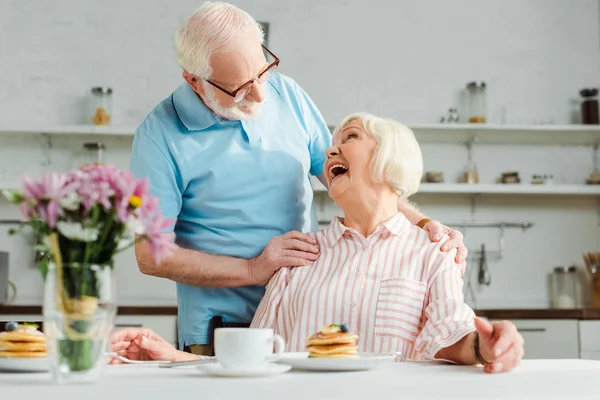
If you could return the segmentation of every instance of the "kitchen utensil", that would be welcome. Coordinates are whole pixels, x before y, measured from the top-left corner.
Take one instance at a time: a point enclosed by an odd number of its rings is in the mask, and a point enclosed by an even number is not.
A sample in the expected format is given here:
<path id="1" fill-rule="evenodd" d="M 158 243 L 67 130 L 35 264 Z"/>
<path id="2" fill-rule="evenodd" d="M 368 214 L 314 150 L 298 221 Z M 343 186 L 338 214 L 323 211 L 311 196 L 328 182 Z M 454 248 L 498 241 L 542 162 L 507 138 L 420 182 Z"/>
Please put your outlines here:
<path id="1" fill-rule="evenodd" d="M 600 308 L 600 252 L 586 252 L 583 256 L 590 281 L 590 289 L 592 304 L 595 308 Z"/>
<path id="2" fill-rule="evenodd" d="M 259 377 L 274 376 L 287 372 L 292 368 L 291 365 L 270 363 L 260 368 L 238 369 L 225 368 L 218 363 L 214 363 L 207 365 L 198 365 L 197 368 L 207 375 L 223 377 L 242 378 Z"/>
<path id="3" fill-rule="evenodd" d="M 201 359 L 195 360 L 182 361 L 174 362 L 163 362 L 159 364 L 159 368 L 173 368 L 189 366 L 194 365 L 199 365 L 217 363 L 216 357 L 206 357 Z"/>
<path id="4" fill-rule="evenodd" d="M 359 353 L 357 358 L 310 358 L 308 352 L 293 352 L 291 353 L 283 353 L 281 357 L 277 362 L 282 364 L 289 365 L 294 369 L 317 371 L 360 371 L 373 369 L 385 364 L 392 363 L 399 358 L 396 353 L 386 353 L 382 354 L 374 353 Z"/>
<path id="5" fill-rule="evenodd" d="M 137 364 L 154 365 L 164 363 L 166 363 L 166 361 L 156 360 L 149 360 L 145 361 L 135 360 L 131 360 L 118 354 L 119 353 L 112 352 L 109 352 L 105 353 L 106 356 L 115 358 L 126 364 Z"/>
<path id="6" fill-rule="evenodd" d="M 479 262 L 478 281 L 481 284 L 488 286 L 491 284 L 491 274 L 488 268 L 486 257 L 486 252 L 484 243 L 481 246 Z"/>
<path id="7" fill-rule="evenodd" d="M 47 372 L 50 367 L 48 358 L 27 358 L 5 357 L 0 357 L 0 372 L 15 372 L 24 373 L 29 372 L 33 373 L 42 372 Z"/>
<path id="8" fill-rule="evenodd" d="M 285 341 L 280 335 L 274 334 L 273 329 L 244 328 L 217 328 L 214 332 L 214 350 L 220 364 L 225 368 L 238 369 L 263 368 L 268 362 L 278 359 L 283 352 L 285 347 Z M 273 353 L 275 343 L 276 352 Z"/>

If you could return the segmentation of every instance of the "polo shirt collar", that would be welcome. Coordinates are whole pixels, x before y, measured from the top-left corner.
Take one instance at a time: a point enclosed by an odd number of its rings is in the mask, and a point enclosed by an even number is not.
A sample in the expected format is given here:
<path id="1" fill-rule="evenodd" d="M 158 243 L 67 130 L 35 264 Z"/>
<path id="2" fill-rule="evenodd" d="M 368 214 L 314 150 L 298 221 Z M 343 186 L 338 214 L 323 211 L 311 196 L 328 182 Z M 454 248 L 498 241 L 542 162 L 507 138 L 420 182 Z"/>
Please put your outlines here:
<path id="1" fill-rule="evenodd" d="M 180 120 L 188 131 L 197 131 L 204 130 L 209 128 L 219 121 L 219 119 L 201 100 L 189 85 L 187 82 L 178 87 L 173 94 L 173 104 L 176 112 Z"/>
<path id="2" fill-rule="evenodd" d="M 173 104 L 176 112 L 180 120 L 188 131 L 201 131 L 209 128 L 218 122 L 224 121 L 205 105 L 202 101 L 189 85 L 187 81 L 178 87 L 173 94 Z M 280 95 L 279 91 L 275 88 L 271 82 L 267 82 L 265 97 L 265 103 L 277 99 Z"/>

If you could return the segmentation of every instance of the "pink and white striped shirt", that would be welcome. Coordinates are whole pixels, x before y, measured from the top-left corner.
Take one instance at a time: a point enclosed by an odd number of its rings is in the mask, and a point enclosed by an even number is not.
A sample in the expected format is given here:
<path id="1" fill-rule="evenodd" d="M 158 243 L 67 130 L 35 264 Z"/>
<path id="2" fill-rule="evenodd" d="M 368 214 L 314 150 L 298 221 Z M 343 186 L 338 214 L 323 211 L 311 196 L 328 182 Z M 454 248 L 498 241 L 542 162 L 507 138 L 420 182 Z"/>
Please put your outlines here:
<path id="1" fill-rule="evenodd" d="M 305 351 L 306 339 L 328 323 L 347 323 L 352 331 L 359 335 L 358 347 L 361 352 L 399 352 L 412 359 L 432 359 L 440 349 L 450 346 L 474 330 L 474 313 L 463 301 L 461 268 L 453 260 L 455 254 L 440 251 L 440 247 L 448 238 L 436 243 L 430 241 L 427 232 L 411 224 L 402 214 L 398 214 L 379 226 L 367 239 L 352 228 L 346 228 L 337 217 L 323 230 L 309 234 L 317 240 L 320 247 L 320 258 L 306 267 L 282 268 L 275 274 L 266 287 L 266 294 L 259 305 L 251 325 L 253 327 L 272 328 L 285 339 L 288 351 Z"/>

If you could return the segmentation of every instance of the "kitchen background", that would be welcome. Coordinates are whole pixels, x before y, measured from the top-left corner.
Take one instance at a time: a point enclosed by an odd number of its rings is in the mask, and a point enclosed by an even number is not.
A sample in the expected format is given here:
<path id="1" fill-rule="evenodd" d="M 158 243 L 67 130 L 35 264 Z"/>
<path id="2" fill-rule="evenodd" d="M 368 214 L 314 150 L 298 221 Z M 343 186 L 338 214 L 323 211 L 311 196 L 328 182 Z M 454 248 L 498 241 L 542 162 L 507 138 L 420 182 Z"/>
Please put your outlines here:
<path id="1" fill-rule="evenodd" d="M 471 254 L 465 279 L 465 296 L 476 309 L 545 309 L 551 307 L 553 268 L 576 265 L 578 284 L 574 307 L 583 308 L 591 304 L 582 253 L 600 250 L 600 186 L 586 185 L 586 179 L 597 169 L 600 126 L 581 126 L 580 90 L 600 85 L 600 9 L 599 0 L 425 0 L 417 1 L 301 0 L 231 0 L 259 20 L 269 23 L 269 48 L 281 58 L 281 72 L 294 78 L 311 96 L 331 126 L 345 115 L 358 110 L 394 118 L 413 126 L 423 150 L 426 171 L 442 171 L 446 182 L 423 184 L 423 191 L 412 199 L 425 214 L 461 229 Z M 16 187 L 22 173 L 38 175 L 45 169 L 64 170 L 95 159 L 96 151 L 84 149 L 84 144 L 102 142 L 104 162 L 127 169 L 133 132 L 150 110 L 182 82 L 173 52 L 172 33 L 180 21 L 203 1 L 79 0 L 34 1 L 0 0 L 0 188 Z M 0 201 L 0 251 L 9 252 L 9 277 L 18 290 L 12 305 L 41 305 L 42 284 L 27 238 L 6 234 L 18 216 L 5 200 Z M 176 306 L 175 283 L 140 274 L 132 250 L 118 258 L 119 304 L 126 306 Z M 469 117 L 465 102 L 465 84 L 475 80 L 486 81 L 487 124 L 479 129 L 462 125 Z M 92 86 L 112 87 L 113 111 L 110 127 L 91 129 L 87 104 Z M 318 218 L 324 223 L 341 212 L 315 184 Z M 469 155 L 477 169 L 479 184 L 456 184 L 469 164 Z M 517 171 L 522 184 L 492 185 L 507 171 Z M 457 107 L 461 125 L 439 123 L 450 107 Z M 529 186 L 534 174 L 549 177 L 544 185 Z M 481 246 L 485 247 L 485 262 L 481 263 Z M 544 330 L 553 331 L 551 320 Z"/>

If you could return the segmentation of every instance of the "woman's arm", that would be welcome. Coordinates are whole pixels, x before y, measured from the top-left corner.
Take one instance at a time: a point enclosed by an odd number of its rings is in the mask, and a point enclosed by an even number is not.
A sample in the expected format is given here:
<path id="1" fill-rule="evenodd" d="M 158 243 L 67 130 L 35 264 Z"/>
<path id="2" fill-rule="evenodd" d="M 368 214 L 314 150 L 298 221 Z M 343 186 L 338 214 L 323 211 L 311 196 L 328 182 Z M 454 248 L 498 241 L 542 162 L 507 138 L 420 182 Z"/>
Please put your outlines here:
<path id="1" fill-rule="evenodd" d="M 442 253 L 438 248 L 446 242 L 447 238 L 432 246 L 424 268 L 428 273 L 428 291 L 425 304 L 424 315 L 426 321 L 415 343 L 415 349 L 429 359 L 443 359 L 463 364 L 470 364 L 475 362 L 474 353 L 468 354 L 469 345 L 473 340 L 470 334 L 475 331 L 474 319 L 475 315 L 471 308 L 465 304 L 462 290 L 463 284 L 461 267 L 454 262 L 452 252 Z M 455 345 L 447 354 L 439 351 Z"/>
<path id="2" fill-rule="evenodd" d="M 291 268 L 280 268 L 267 284 L 265 294 L 258 307 L 251 323 L 251 327 L 262 328 L 271 328 L 278 332 L 283 333 L 283 337 L 287 337 L 285 334 L 288 330 L 285 325 L 285 321 L 280 321 L 278 317 L 280 305 L 291 276 Z"/>
<path id="3" fill-rule="evenodd" d="M 491 323 L 476 317 L 472 310 L 464 302 L 462 289 L 463 285 L 460 267 L 453 262 L 451 254 L 439 252 L 438 245 L 431 252 L 426 267 L 429 271 L 428 292 L 425 311 L 426 322 L 415 343 L 415 349 L 429 358 L 446 360 L 459 364 L 484 364 L 485 372 L 492 373 L 509 371 L 519 364 L 523 356 L 523 339 L 512 322 L 504 321 Z"/>

